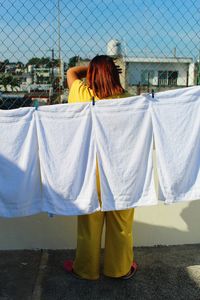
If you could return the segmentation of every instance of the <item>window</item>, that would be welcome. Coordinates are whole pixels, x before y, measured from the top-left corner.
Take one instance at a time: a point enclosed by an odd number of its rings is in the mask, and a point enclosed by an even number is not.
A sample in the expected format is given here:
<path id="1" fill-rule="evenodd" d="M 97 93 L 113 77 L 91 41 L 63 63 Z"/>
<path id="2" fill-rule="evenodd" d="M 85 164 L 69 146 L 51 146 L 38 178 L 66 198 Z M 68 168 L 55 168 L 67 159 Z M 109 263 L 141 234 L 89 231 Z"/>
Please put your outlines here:
<path id="1" fill-rule="evenodd" d="M 177 86 L 178 71 L 168 71 L 168 86 Z"/>
<path id="2" fill-rule="evenodd" d="M 178 72 L 179 71 L 158 71 L 158 85 L 161 86 L 177 86 Z"/>
<path id="3" fill-rule="evenodd" d="M 161 86 L 166 86 L 167 84 L 167 71 L 158 71 L 158 85 Z"/>
<path id="4" fill-rule="evenodd" d="M 146 85 L 153 85 L 154 71 L 152 70 L 142 70 L 141 73 L 141 84 Z"/>

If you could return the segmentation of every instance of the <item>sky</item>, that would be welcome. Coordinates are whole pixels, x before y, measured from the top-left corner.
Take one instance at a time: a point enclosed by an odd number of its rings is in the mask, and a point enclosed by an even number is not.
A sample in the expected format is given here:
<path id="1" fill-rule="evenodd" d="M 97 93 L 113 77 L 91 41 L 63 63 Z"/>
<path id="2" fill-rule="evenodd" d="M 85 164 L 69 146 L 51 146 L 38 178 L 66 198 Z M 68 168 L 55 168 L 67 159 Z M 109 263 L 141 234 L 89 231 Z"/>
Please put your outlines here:
<path id="1" fill-rule="evenodd" d="M 173 57 L 175 47 L 177 57 L 191 57 L 195 59 L 199 58 L 200 50 L 200 0 L 188 0 L 186 1 L 174 0 L 68 0 L 0 0 L 0 61 L 7 59 L 11 61 L 19 61 L 26 62 L 32 57 L 46 57 L 51 56 L 51 49 L 54 49 L 56 59 L 59 54 L 59 36 L 60 38 L 60 54 L 64 61 L 68 62 L 69 58 L 73 56 L 78 55 L 84 58 L 90 58 L 97 54 L 106 54 L 107 48 L 107 43 L 112 39 L 116 39 L 121 42 L 123 54 L 127 56 L 148 57 Z"/>

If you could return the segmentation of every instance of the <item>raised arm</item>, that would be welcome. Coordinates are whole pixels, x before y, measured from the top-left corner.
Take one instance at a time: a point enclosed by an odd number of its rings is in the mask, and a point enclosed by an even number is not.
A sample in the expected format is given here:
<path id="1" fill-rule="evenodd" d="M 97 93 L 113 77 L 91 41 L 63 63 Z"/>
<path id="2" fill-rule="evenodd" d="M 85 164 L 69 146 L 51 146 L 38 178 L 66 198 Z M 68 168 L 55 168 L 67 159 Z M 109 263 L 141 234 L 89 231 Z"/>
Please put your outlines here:
<path id="1" fill-rule="evenodd" d="M 69 89 L 70 89 L 74 81 L 78 79 L 85 78 L 86 76 L 88 67 L 86 66 L 78 66 L 70 68 L 67 72 L 67 81 Z"/>

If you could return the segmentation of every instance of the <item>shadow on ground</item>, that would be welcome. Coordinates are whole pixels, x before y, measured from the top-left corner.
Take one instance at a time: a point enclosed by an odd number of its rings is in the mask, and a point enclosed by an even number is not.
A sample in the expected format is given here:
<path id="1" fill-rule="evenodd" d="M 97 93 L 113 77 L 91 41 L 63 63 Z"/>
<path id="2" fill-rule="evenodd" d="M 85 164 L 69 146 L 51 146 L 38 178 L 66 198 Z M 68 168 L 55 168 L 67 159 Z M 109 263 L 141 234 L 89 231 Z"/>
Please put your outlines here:
<path id="1" fill-rule="evenodd" d="M 77 280 L 63 270 L 63 261 L 66 259 L 74 259 L 75 250 L 37 251 L 0 251 L 0 300 L 69 300 L 71 299 L 76 300 L 80 299 L 83 300 L 132 299 L 140 300 L 153 299 L 199 300 L 200 298 L 200 245 L 194 245 L 147 247 L 135 248 L 135 256 L 139 266 L 139 270 L 133 278 L 127 281 L 122 281 L 106 278 L 102 275 L 99 281 L 93 281 Z"/>
<path id="2" fill-rule="evenodd" d="M 106 278 L 102 276 L 99 281 L 91 282 L 78 280 L 65 273 L 62 268 L 63 260 L 74 258 L 74 251 L 49 251 L 49 257 L 47 269 L 43 281 L 42 300 L 73 299 L 106 299 L 142 299 L 189 299 L 194 300 L 200 299 L 200 245 L 189 245 L 185 246 L 155 247 L 136 248 L 135 253 L 136 259 L 139 265 L 139 269 L 134 278 L 128 281 L 122 281 Z"/>

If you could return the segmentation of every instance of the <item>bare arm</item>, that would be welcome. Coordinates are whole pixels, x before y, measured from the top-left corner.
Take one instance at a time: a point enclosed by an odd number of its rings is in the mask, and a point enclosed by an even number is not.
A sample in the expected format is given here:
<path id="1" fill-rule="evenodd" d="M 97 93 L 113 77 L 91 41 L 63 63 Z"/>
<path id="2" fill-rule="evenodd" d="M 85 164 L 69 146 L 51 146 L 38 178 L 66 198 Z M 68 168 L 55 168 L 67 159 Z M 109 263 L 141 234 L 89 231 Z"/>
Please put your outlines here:
<path id="1" fill-rule="evenodd" d="M 74 81 L 78 79 L 85 78 L 86 76 L 87 71 L 88 67 L 86 66 L 78 66 L 70 68 L 67 72 L 67 81 L 69 89 L 70 89 Z"/>

